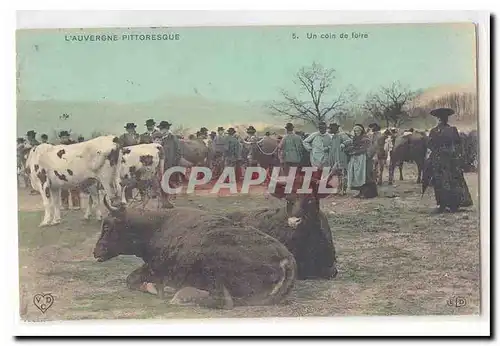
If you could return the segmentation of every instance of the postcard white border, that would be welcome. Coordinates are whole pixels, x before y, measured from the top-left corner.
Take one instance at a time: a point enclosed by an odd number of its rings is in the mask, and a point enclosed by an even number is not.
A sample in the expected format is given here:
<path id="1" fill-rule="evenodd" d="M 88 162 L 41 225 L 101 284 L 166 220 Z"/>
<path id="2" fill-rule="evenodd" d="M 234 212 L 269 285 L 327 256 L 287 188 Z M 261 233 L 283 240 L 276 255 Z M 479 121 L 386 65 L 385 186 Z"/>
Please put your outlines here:
<path id="1" fill-rule="evenodd" d="M 10 317 L 7 321 L 14 335 L 227 335 L 423 335 L 489 335 L 489 211 L 489 141 L 489 14 L 484 12 L 434 12 L 424 11 L 342 12 L 338 11 L 300 12 L 201 12 L 197 11 L 179 12 L 138 11 L 130 12 L 113 11 L 99 12 L 49 12 L 29 12 L 17 14 L 17 28 L 140 26 L 192 26 L 215 25 L 219 26 L 242 25 L 290 25 L 431 22 L 478 22 L 479 62 L 478 75 L 479 79 L 481 164 L 481 214 L 482 312 L 481 317 L 467 316 L 433 317 L 348 317 L 281 319 L 229 319 L 194 321 L 187 320 L 181 321 L 168 320 L 160 321 L 89 321 L 32 323 L 20 322 L 18 314 L 18 284 L 8 290 L 9 301 L 3 306 L 9 306 Z M 9 196 L 2 198 L 2 210 L 6 211 L 4 235 L 7 245 L 5 263 L 17 263 L 17 212 L 14 200 L 17 196 L 13 174 L 2 171 L 2 181 L 12 180 L 5 189 Z M 8 109 L 5 114 L 7 128 L 13 130 L 2 139 L 2 156 L 14 161 L 15 115 L 15 78 L 1 92 Z M 9 273 L 9 283 L 18 281 L 17 267 L 5 266 Z M 5 57 L 10 75 L 14 76 L 15 64 L 13 56 Z M 9 37 L 9 42 L 14 46 L 13 37 Z"/>

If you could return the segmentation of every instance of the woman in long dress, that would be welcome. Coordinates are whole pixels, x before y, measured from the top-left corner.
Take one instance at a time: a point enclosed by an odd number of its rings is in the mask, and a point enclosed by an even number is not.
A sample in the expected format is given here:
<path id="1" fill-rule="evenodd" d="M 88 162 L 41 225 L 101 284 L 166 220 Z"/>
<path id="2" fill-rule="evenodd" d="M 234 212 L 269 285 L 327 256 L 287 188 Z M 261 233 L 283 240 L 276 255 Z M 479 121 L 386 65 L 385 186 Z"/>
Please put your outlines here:
<path id="1" fill-rule="evenodd" d="M 373 198 L 379 195 L 378 194 L 377 188 L 374 177 L 373 164 L 373 158 L 367 154 L 371 144 L 371 140 L 366 134 L 364 127 L 360 124 L 356 124 L 353 128 L 354 135 L 351 142 L 346 144 L 345 150 L 349 157 L 349 162 L 347 168 L 347 183 L 350 189 L 360 191 L 356 198 Z"/>
<path id="2" fill-rule="evenodd" d="M 449 108 L 438 108 L 429 113 L 439 119 L 438 125 L 430 130 L 429 137 L 428 147 L 431 151 L 426 163 L 426 168 L 424 174 L 424 186 L 430 183 L 434 188 L 436 203 L 439 206 L 437 212 L 444 212 L 447 208 L 452 212 L 456 212 L 459 207 L 467 207 L 473 204 L 468 187 L 463 175 L 463 171 L 461 167 L 461 140 L 457 128 L 448 124 L 448 118 L 456 112 Z"/>

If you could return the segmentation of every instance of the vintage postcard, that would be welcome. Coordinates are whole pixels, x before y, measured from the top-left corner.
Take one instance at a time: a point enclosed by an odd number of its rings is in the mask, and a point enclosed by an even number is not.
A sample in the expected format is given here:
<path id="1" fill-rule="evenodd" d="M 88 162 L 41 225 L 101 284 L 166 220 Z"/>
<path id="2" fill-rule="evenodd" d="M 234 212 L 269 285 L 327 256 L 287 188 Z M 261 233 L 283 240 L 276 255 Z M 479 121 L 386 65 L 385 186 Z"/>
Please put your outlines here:
<path id="1" fill-rule="evenodd" d="M 52 29 L 21 29 L 16 32 L 17 68 L 17 151 L 20 320 L 32 323 L 71 320 L 149 320 L 284 317 L 479 315 L 482 309 L 481 298 L 479 191 L 479 139 L 485 129 L 478 127 L 477 26 L 472 22 L 302 26 L 163 27 Z"/>

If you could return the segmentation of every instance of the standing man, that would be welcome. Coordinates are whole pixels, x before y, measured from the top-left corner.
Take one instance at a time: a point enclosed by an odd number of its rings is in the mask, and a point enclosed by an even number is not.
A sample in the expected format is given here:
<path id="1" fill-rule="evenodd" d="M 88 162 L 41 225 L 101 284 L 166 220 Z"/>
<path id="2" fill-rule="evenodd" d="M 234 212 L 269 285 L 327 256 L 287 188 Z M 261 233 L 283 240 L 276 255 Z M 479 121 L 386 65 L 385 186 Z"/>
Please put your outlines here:
<path id="1" fill-rule="evenodd" d="M 285 126 L 286 133 L 278 145 L 278 153 L 280 160 L 282 164 L 283 170 L 284 175 L 288 175 L 290 167 L 300 167 L 303 159 L 304 153 L 304 147 L 302 142 L 302 138 L 298 134 L 294 133 L 294 125 L 291 123 L 287 123 Z"/>
<path id="2" fill-rule="evenodd" d="M 28 175 L 26 172 L 25 168 L 26 164 L 25 155 L 25 139 L 21 137 L 19 137 L 16 142 L 17 144 L 16 150 L 17 156 L 17 165 L 18 183 L 18 187 L 20 186 L 19 181 L 20 176 L 22 176 L 24 180 L 25 186 L 27 189 L 30 185 L 30 183 Z"/>
<path id="3" fill-rule="evenodd" d="M 318 125 L 318 131 L 313 133 L 308 136 L 303 140 L 303 144 L 306 150 L 310 152 L 310 157 L 311 165 L 318 168 L 318 171 L 312 176 L 321 177 L 321 171 L 324 167 L 328 166 L 329 160 L 329 152 L 331 145 L 331 138 L 327 131 L 327 126 L 325 122 L 320 122 Z"/>
<path id="4" fill-rule="evenodd" d="M 145 125 L 147 129 L 147 131 L 140 135 L 139 144 L 144 144 L 153 143 L 153 135 L 157 133 L 160 133 L 155 128 L 156 122 L 152 119 L 148 119 L 145 123 Z"/>
<path id="5" fill-rule="evenodd" d="M 240 181 L 240 176 L 241 144 L 239 140 L 235 135 L 236 131 L 232 127 L 227 130 L 228 135 L 226 138 L 226 145 L 224 154 L 225 160 L 225 166 L 230 167 L 234 167 L 235 173 L 236 181 Z"/>
<path id="6" fill-rule="evenodd" d="M 29 130 L 26 135 L 28 143 L 27 144 L 26 148 L 32 149 L 31 148 L 40 144 L 41 143 L 36 140 L 36 132 L 33 130 Z"/>
<path id="7" fill-rule="evenodd" d="M 224 153 L 226 149 L 226 137 L 224 134 L 224 129 L 221 125 L 217 130 L 217 134 L 213 141 L 213 156 L 214 154 L 213 163 L 213 178 L 217 178 L 222 172 L 224 168 Z"/>
<path id="8" fill-rule="evenodd" d="M 77 187 L 73 187 L 69 189 L 61 189 L 61 200 L 63 209 L 69 209 L 69 197 L 71 194 L 72 205 L 72 209 L 76 210 L 80 210 L 80 189 Z M 76 142 L 71 139 L 68 131 L 64 130 L 59 133 L 60 144 L 67 145 L 75 144 Z"/>
<path id="9" fill-rule="evenodd" d="M 385 147 L 386 141 L 388 137 L 386 134 L 388 132 L 381 133 L 381 128 L 377 123 L 373 123 L 368 126 L 371 131 L 369 136 L 371 143 L 367 155 L 373 159 L 373 164 L 374 176 L 376 180 L 378 185 L 382 185 L 382 177 L 385 163 L 386 163 L 388 153 L 386 152 Z"/>
<path id="10" fill-rule="evenodd" d="M 329 124 L 329 130 L 331 138 L 331 144 L 329 152 L 329 164 L 332 170 L 336 173 L 338 181 L 338 189 L 341 195 L 345 195 L 347 188 L 347 167 L 348 159 L 346 154 L 344 151 L 346 144 L 350 140 L 349 136 L 345 133 L 339 131 L 340 126 L 336 123 Z"/>
<path id="11" fill-rule="evenodd" d="M 39 145 L 41 143 L 36 140 L 36 132 L 33 130 L 29 130 L 26 135 L 27 139 L 27 143 L 24 144 L 24 148 L 23 159 L 25 162 L 25 158 L 29 151 L 30 150 L 34 147 Z M 30 177 L 27 175 L 25 175 L 25 181 L 26 185 L 30 190 L 30 194 L 35 195 L 33 194 L 37 194 L 37 191 L 32 188 L 30 181 Z"/>
<path id="12" fill-rule="evenodd" d="M 140 140 L 140 136 L 136 131 L 136 127 L 138 126 L 134 123 L 127 123 L 124 128 L 126 129 L 126 133 L 123 134 L 119 137 L 121 145 L 124 147 L 131 146 L 139 144 Z"/>
<path id="13" fill-rule="evenodd" d="M 246 136 L 245 141 L 251 141 L 252 139 L 252 137 L 254 137 L 256 133 L 256 129 L 251 125 L 246 129 L 247 137 Z"/>
<path id="14" fill-rule="evenodd" d="M 164 172 L 168 169 L 179 165 L 181 155 L 181 151 L 179 139 L 169 130 L 172 124 L 167 121 L 161 121 L 158 127 L 159 131 L 154 134 L 153 141 L 161 144 L 164 150 L 164 168 L 163 172 L 160 172 L 162 177 Z M 173 208 L 173 204 L 169 201 L 169 195 L 162 190 L 161 193 L 162 208 Z M 178 172 L 172 174 L 169 181 L 171 188 L 179 182 L 180 178 Z"/>
<path id="15" fill-rule="evenodd" d="M 44 143 L 48 143 L 48 135 L 46 134 L 42 134 L 41 137 L 41 141 L 42 145 Z"/>

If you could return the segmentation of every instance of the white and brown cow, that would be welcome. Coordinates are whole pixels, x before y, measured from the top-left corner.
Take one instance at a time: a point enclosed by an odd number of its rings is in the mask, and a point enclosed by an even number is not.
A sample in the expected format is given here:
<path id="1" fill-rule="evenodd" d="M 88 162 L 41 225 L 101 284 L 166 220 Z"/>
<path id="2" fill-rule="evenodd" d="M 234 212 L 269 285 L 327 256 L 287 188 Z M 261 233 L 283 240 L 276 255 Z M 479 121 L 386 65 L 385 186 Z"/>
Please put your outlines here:
<path id="1" fill-rule="evenodd" d="M 27 161 L 27 167 L 29 171 L 32 187 L 41 194 L 45 211 L 44 217 L 40 226 L 54 225 L 61 222 L 61 199 L 60 195 L 61 189 L 77 186 L 93 181 L 99 181 L 106 193 L 112 196 L 113 200 L 119 199 L 116 183 L 117 170 L 121 155 L 118 138 L 114 136 L 102 136 L 84 142 L 68 145 L 58 145 L 42 144 L 32 149 Z M 99 198 L 95 197 L 95 202 L 99 205 Z M 87 208 L 86 217 L 90 216 Z"/>
<path id="2" fill-rule="evenodd" d="M 151 143 L 149 144 L 141 144 L 132 146 L 128 146 L 121 149 L 121 158 L 119 164 L 117 186 L 121 186 L 121 195 L 123 203 L 127 203 L 131 196 L 132 189 L 137 188 L 140 192 L 144 203 L 146 189 L 152 188 L 154 196 L 158 194 L 160 186 L 159 182 L 163 173 L 164 163 L 164 156 L 163 147 L 157 143 Z"/>

